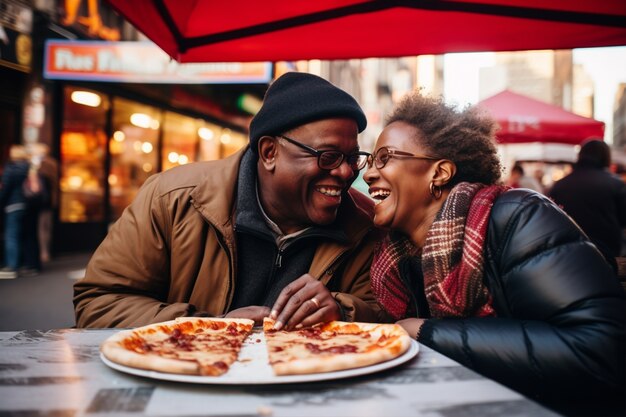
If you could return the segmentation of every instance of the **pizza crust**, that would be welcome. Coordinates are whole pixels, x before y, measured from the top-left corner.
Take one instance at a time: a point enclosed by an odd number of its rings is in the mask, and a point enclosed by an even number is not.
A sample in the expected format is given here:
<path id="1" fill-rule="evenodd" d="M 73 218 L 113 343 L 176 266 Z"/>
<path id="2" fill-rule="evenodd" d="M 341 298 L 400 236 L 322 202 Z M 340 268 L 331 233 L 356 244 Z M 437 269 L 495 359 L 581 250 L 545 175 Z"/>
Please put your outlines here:
<path id="1" fill-rule="evenodd" d="M 197 362 L 187 361 L 165 358 L 154 355 L 146 355 L 127 350 L 118 343 L 107 341 L 101 346 L 101 351 L 105 357 L 113 362 L 130 367 L 161 372 L 194 375 L 200 374 L 200 370 Z"/>
<path id="2" fill-rule="evenodd" d="M 402 327 L 396 324 L 351 323 L 336 321 L 297 331 L 273 331 L 273 320 L 266 319 L 264 323 L 264 330 L 266 334 L 270 363 L 276 375 L 288 375 L 307 374 L 338 371 L 373 365 L 393 359 L 401 355 L 409 349 L 411 342 L 410 337 Z M 313 336 L 307 338 L 307 332 Z"/>
<path id="3" fill-rule="evenodd" d="M 388 355 L 380 351 L 363 354 L 354 354 L 350 353 L 324 358 L 316 358 L 300 359 L 289 362 L 271 364 L 276 375 L 291 375 L 310 374 L 332 372 L 357 368 L 377 364 L 395 358 L 395 356 Z"/>
<path id="4" fill-rule="evenodd" d="M 145 344 L 161 346 L 170 338 L 171 332 L 177 329 L 186 334 L 195 334 L 201 332 L 210 335 L 221 335 L 223 330 L 232 324 L 243 331 L 249 329 L 242 338 L 239 334 L 235 338 L 243 342 L 254 325 L 254 321 L 245 319 L 198 318 L 182 317 L 171 321 L 153 324 L 130 330 L 121 331 L 107 339 L 100 347 L 102 353 L 105 357 L 113 362 L 130 367 L 168 373 L 217 376 L 227 371 L 229 366 L 236 360 L 239 349 L 229 346 L 208 348 L 199 350 L 179 351 L 168 345 L 166 355 L 145 351 L 140 347 Z M 225 366 L 214 366 L 216 362 L 222 362 Z"/>

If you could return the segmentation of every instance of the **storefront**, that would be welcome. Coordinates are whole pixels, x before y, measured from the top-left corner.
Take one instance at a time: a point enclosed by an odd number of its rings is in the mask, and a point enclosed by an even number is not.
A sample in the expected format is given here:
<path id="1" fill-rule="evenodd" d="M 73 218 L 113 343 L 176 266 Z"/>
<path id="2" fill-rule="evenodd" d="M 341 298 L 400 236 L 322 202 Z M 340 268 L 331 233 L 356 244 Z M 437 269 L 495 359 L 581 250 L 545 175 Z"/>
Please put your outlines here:
<path id="1" fill-rule="evenodd" d="M 55 241 L 56 251 L 69 251 L 97 246 L 113 222 L 118 219 L 148 177 L 158 172 L 192 162 L 219 159 L 232 154 L 247 144 L 247 127 L 253 111 L 235 110 L 236 102 L 261 96 L 271 77 L 271 65 L 263 63 L 201 65 L 169 63 L 167 57 L 154 57 L 163 53 L 151 44 L 131 42 L 97 42 L 48 40 L 45 49 L 44 78 L 55 82 L 57 132 L 60 168 L 59 177 L 58 237 Z M 169 84 L 180 79 L 183 72 L 186 83 L 179 85 Z M 191 83 L 198 79 L 212 88 Z"/>
<path id="2" fill-rule="evenodd" d="M 69 84 L 62 84 L 62 113 L 60 118 L 59 151 L 60 166 L 59 187 L 59 237 L 56 248 L 61 251 L 92 247 L 98 244 L 111 224 L 117 219 L 132 200 L 141 186 L 150 175 L 186 163 L 224 158 L 247 144 L 247 136 L 241 128 L 169 110 L 164 107 L 135 100 L 97 90 Z"/>
<path id="3" fill-rule="evenodd" d="M 58 181 L 53 186 L 58 192 L 58 205 L 55 209 L 52 254 L 80 250 L 91 251 L 98 245 L 150 175 L 187 163 L 217 159 L 230 155 L 247 144 L 247 126 L 272 77 L 273 67 L 270 63 L 177 64 L 150 42 L 136 42 L 143 38 L 104 3 L 95 3 L 55 0 L 34 3 L 27 0 L 7 0 L 0 8 L 1 22 L 0 31 L 7 34 L 9 43 L 0 42 L 0 112 L 2 165 L 7 159 L 10 144 L 46 144 L 58 163 Z"/>

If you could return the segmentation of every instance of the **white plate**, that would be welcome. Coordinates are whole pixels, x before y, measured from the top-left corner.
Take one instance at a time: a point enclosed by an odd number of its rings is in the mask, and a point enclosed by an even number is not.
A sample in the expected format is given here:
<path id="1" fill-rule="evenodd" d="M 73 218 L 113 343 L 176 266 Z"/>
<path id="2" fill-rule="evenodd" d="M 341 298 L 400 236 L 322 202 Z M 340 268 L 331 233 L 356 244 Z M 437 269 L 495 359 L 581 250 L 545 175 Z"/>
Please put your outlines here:
<path id="1" fill-rule="evenodd" d="M 205 384 L 233 385 L 238 384 L 276 384 L 310 382 L 345 378 L 369 374 L 392 368 L 410 360 L 418 354 L 419 344 L 413 339 L 408 349 L 403 355 L 391 360 L 373 365 L 340 371 L 301 375 L 275 376 L 268 360 L 263 330 L 255 330 L 246 340 L 240 352 L 238 361 L 232 365 L 227 373 L 218 377 L 176 374 L 145 370 L 118 364 L 109 360 L 101 354 L 102 361 L 108 366 L 116 370 L 130 374 L 160 380 Z"/>

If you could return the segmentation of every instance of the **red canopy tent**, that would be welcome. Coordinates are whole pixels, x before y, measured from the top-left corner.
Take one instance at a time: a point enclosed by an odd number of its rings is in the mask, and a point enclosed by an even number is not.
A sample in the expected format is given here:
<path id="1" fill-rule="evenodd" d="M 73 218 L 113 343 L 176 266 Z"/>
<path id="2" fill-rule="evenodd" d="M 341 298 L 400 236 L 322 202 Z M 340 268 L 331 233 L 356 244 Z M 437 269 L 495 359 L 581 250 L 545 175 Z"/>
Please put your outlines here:
<path id="1" fill-rule="evenodd" d="M 626 0 L 575 1 L 567 0 L 483 0 L 479 2 L 468 0 L 326 0 L 304 1 L 282 0 L 237 0 L 223 1 L 201 0 L 108 0 L 115 9 L 172 57 L 181 62 L 271 61 L 309 59 L 336 59 L 402 56 L 456 52 L 575 48 L 626 45 Z"/>
<path id="2" fill-rule="evenodd" d="M 537 142 L 546 143 L 558 143 L 576 145 L 592 137 L 603 139 L 604 133 L 604 123 L 593 119 L 580 116 L 553 105 L 519 94 L 505 90 L 478 103 L 477 106 L 487 110 L 497 121 L 500 126 L 497 136 L 499 143 L 504 144 Z"/>

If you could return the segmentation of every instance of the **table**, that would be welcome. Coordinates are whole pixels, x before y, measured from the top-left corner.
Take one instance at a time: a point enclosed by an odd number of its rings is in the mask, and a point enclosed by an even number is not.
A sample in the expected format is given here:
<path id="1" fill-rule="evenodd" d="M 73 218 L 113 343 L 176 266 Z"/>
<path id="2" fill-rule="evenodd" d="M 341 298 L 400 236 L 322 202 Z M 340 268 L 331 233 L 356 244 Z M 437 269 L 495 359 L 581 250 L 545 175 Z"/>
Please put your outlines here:
<path id="1" fill-rule="evenodd" d="M 0 416 L 48 416 L 63 417 L 107 415 L 146 416 L 226 416 L 237 417 L 260 416 L 343 416 L 444 416 L 448 417 L 475 416 L 552 416 L 556 414 L 513 391 L 468 369 L 421 344 L 417 358 L 399 367 L 371 375 L 323 382 L 276 385 L 219 386 L 160 381 L 126 374 L 107 367 L 99 357 L 99 344 L 119 329 L 86 330 L 62 329 L 45 331 L 32 330 L 0 333 Z"/>

